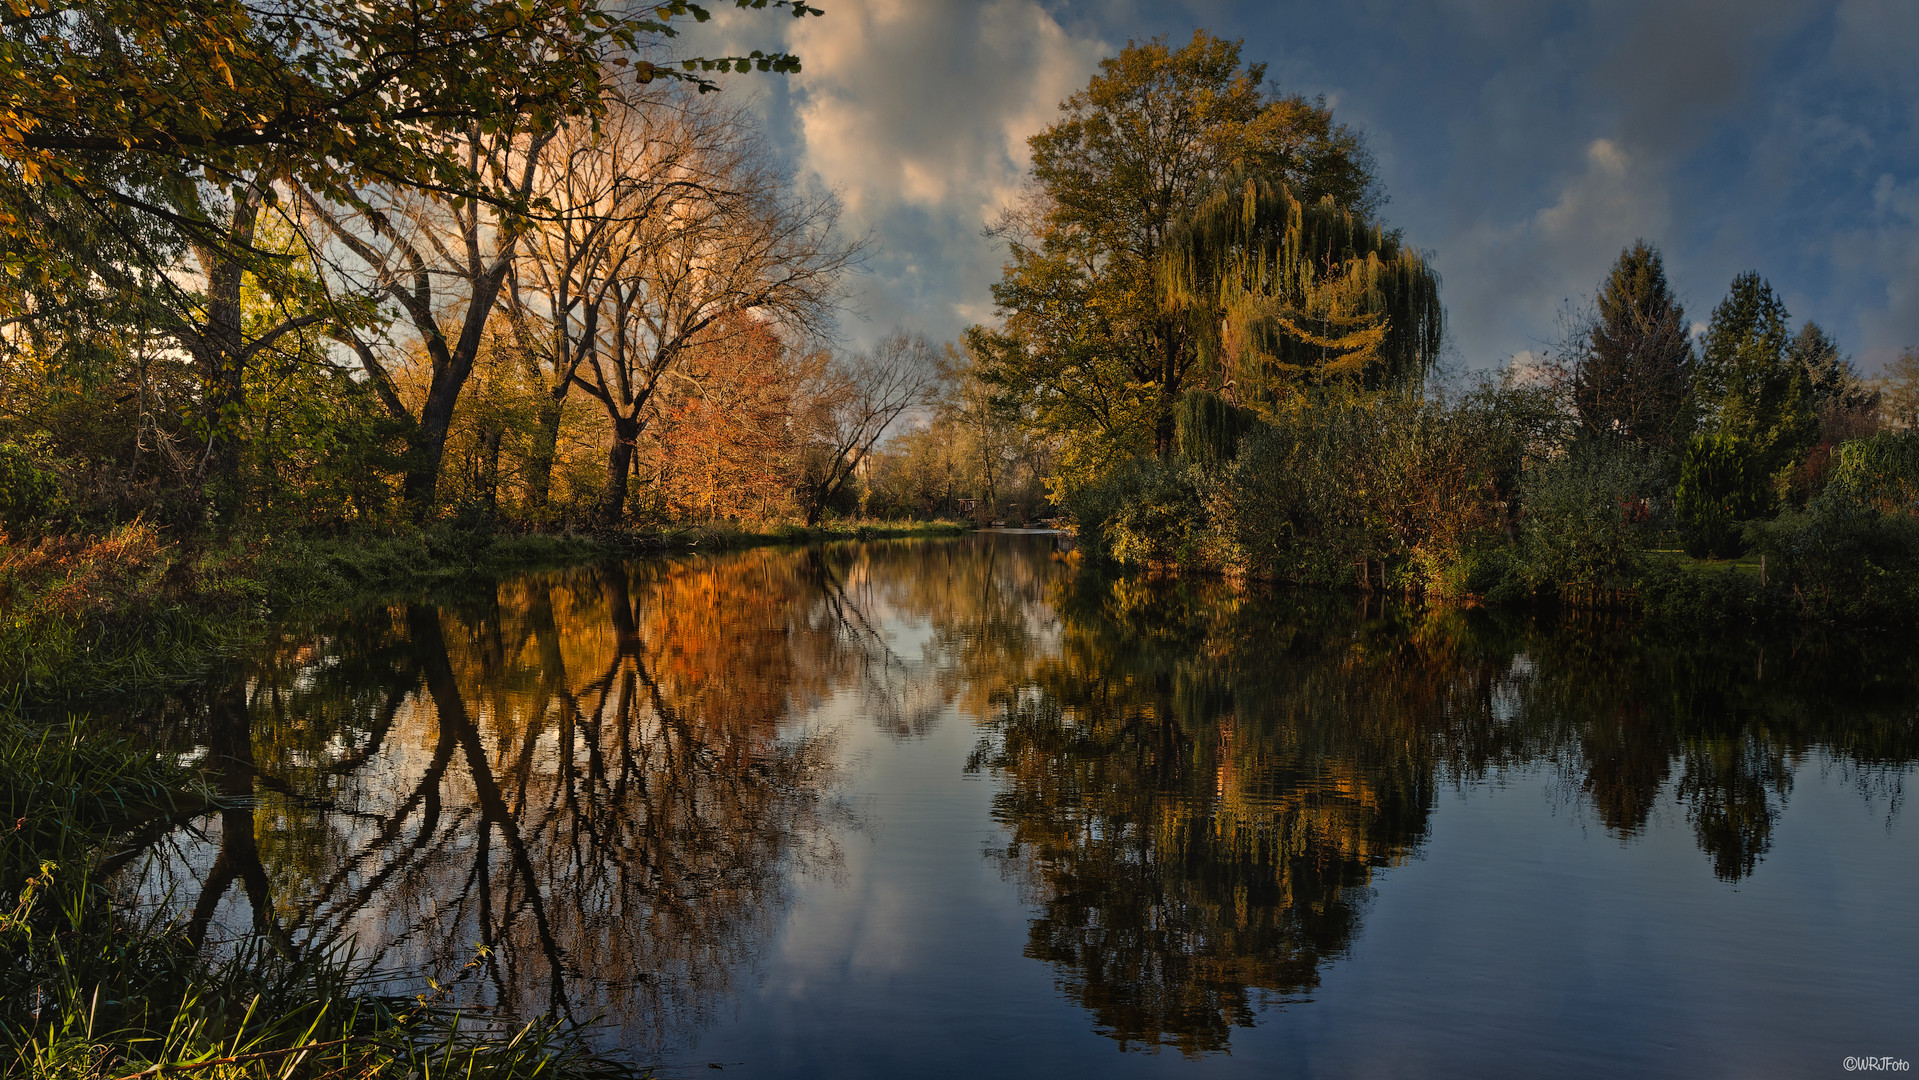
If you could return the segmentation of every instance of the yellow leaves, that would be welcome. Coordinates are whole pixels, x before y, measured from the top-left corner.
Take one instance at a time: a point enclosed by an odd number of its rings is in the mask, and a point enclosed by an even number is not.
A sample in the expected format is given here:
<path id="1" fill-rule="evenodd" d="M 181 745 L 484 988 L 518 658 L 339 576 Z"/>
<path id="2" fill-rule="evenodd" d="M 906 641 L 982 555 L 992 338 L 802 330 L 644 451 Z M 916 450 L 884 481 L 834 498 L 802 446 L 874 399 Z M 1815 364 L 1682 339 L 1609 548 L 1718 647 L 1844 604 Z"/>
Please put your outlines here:
<path id="1" fill-rule="evenodd" d="M 237 90 L 238 86 L 231 69 L 223 57 L 216 52 L 210 58 L 210 62 L 215 70 L 221 75 L 229 89 Z"/>

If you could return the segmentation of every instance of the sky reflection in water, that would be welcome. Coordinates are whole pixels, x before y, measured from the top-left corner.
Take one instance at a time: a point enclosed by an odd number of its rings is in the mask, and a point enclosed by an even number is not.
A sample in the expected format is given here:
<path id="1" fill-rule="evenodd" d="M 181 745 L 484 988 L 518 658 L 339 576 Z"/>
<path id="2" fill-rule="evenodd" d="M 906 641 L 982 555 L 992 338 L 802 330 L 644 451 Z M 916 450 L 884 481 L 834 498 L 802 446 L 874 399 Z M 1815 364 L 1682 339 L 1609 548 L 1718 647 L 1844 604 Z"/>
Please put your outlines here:
<path id="1" fill-rule="evenodd" d="M 288 629 L 250 660 L 244 679 L 186 696 L 154 720 L 166 739 L 202 757 L 238 804 L 163 841 L 123 887 L 170 903 L 211 948 L 259 932 L 294 950 L 353 942 L 408 988 L 457 977 L 463 999 L 521 1015 L 548 1009 L 594 1023 L 601 1044 L 674 1075 L 716 1064 L 757 1075 L 1260 1073 L 1404 1075 L 1837 1072 L 1845 1055 L 1919 1056 L 1915 833 L 1901 809 L 1919 742 L 1913 650 L 1891 640 L 1675 642 L 1607 623 L 1543 625 L 1454 611 L 1413 612 L 1354 597 L 1241 595 L 1216 585 L 1099 577 L 1074 570 L 1043 536 L 985 535 L 648 561 L 520 577 L 451 602 L 375 608 Z"/>

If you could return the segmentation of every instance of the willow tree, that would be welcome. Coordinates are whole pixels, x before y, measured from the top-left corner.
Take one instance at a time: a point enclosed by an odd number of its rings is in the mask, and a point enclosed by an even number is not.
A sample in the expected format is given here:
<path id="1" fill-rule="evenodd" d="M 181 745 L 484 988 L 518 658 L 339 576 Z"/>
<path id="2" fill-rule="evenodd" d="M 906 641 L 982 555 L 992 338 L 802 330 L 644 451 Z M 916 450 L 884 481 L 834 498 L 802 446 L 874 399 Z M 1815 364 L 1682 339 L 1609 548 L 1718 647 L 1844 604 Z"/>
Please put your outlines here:
<path id="1" fill-rule="evenodd" d="M 1226 398 L 1257 408 L 1278 403 L 1302 386 L 1341 380 L 1372 389 L 1418 384 L 1436 357 L 1443 335 L 1438 276 L 1418 251 L 1404 245 L 1397 233 L 1326 198 L 1308 205 L 1295 198 L 1285 184 L 1269 177 L 1243 174 L 1230 179 L 1202 201 L 1172 231 L 1157 262 L 1160 310 L 1186 325 L 1202 371 Z"/>
<path id="2" fill-rule="evenodd" d="M 1097 475 L 1107 462 L 1147 452 L 1172 453 L 1177 404 L 1198 358 L 1187 321 L 1161 308 L 1156 280 L 1159 256 L 1170 235 L 1222 180 L 1242 170 L 1272 177 L 1311 203 L 1328 196 L 1337 205 L 1368 214 L 1383 201 L 1362 135 L 1335 120 L 1325 100 L 1273 92 L 1261 63 L 1242 64 L 1240 45 L 1200 30 L 1182 47 L 1160 38 L 1130 43 L 1061 106 L 1061 116 L 1028 140 L 1033 164 L 1026 196 L 991 231 L 1009 242 L 1008 262 L 992 292 L 1004 326 L 970 333 L 967 346 L 982 360 L 982 374 L 1035 428 L 1061 440 L 1061 475 L 1072 483 Z"/>

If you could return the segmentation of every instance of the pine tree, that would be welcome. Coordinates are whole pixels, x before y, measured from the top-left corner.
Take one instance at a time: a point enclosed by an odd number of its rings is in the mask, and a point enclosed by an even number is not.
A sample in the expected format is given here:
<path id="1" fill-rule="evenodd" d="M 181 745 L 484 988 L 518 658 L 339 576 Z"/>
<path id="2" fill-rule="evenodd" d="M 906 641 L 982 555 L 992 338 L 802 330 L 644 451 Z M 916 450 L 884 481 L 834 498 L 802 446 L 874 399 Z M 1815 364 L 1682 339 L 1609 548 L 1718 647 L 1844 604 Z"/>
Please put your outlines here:
<path id="1" fill-rule="evenodd" d="M 1689 400 L 1695 362 L 1684 311 L 1668 284 L 1658 249 L 1642 240 L 1622 252 L 1599 293 L 1595 315 L 1589 325 L 1574 374 L 1573 394 L 1582 427 L 1586 433 L 1630 440 L 1653 448 L 1672 448 L 1687 437 Z"/>
<path id="2" fill-rule="evenodd" d="M 1791 461 L 1812 435 L 1813 381 L 1806 368 L 1794 358 L 1786 308 L 1759 274 L 1746 272 L 1735 279 L 1727 297 L 1715 309 L 1705 337 L 1694 386 L 1707 427 L 1724 431 L 1750 442 L 1771 472 Z"/>
<path id="3" fill-rule="evenodd" d="M 1694 380 L 1694 395 L 1702 413 L 1700 430 L 1691 438 L 1681 469 L 1680 516 L 1687 523 L 1688 547 L 1722 555 L 1735 551 L 1729 525 L 1717 521 L 1716 514 L 1730 520 L 1756 518 L 1768 513 L 1781 474 L 1797 463 L 1809 447 L 1816 431 L 1812 376 L 1794 352 L 1786 308 L 1758 273 L 1746 273 L 1736 277 L 1726 298 L 1714 310 Z"/>
<path id="4" fill-rule="evenodd" d="M 1851 360 L 1841 352 L 1836 342 L 1817 323 L 1807 320 L 1791 341 L 1787 351 L 1793 362 L 1806 370 L 1814 403 L 1819 406 L 1832 405 L 1853 406 L 1871 397 Z"/>

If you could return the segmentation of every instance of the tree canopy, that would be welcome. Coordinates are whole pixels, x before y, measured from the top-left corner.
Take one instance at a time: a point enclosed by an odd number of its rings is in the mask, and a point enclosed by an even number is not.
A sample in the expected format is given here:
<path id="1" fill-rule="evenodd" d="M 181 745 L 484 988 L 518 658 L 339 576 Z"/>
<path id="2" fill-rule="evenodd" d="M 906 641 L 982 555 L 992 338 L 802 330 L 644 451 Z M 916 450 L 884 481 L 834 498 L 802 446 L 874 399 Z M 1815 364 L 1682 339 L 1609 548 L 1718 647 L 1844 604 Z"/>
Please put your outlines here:
<path id="1" fill-rule="evenodd" d="M 1081 446 L 1062 460 L 1068 471 L 1094 460 L 1172 448 L 1174 407 L 1203 351 L 1191 320 L 1162 303 L 1161 255 L 1177 229 L 1231 176 L 1256 175 L 1309 206 L 1328 200 L 1338 210 L 1363 217 L 1384 202 L 1362 136 L 1334 118 L 1325 100 L 1280 94 L 1265 84 L 1265 65 L 1242 63 L 1240 44 L 1200 31 L 1182 48 L 1161 39 L 1130 43 L 1061 106 L 1061 117 L 1029 140 L 1034 159 L 1026 198 L 992 229 L 1009 243 L 1009 260 L 993 293 L 1005 320 L 1002 332 L 976 331 L 971 340 L 983 372 L 1046 430 L 1074 434 Z"/>
<path id="2" fill-rule="evenodd" d="M 1579 341 L 1571 395 L 1585 434 L 1618 438 L 1656 448 L 1669 448 L 1685 438 L 1694 361 L 1690 330 L 1684 311 L 1667 282 L 1659 249 L 1642 240 L 1622 251 L 1598 293 L 1594 315 Z"/>

